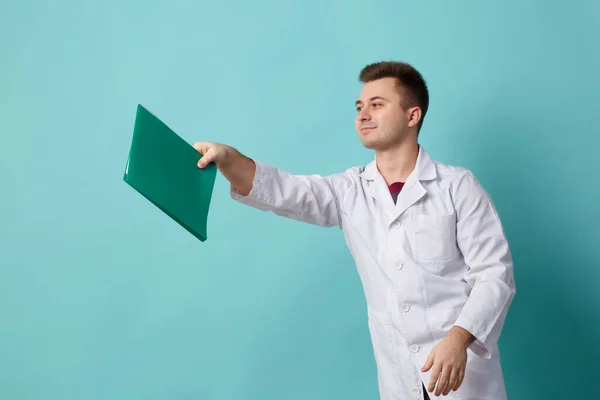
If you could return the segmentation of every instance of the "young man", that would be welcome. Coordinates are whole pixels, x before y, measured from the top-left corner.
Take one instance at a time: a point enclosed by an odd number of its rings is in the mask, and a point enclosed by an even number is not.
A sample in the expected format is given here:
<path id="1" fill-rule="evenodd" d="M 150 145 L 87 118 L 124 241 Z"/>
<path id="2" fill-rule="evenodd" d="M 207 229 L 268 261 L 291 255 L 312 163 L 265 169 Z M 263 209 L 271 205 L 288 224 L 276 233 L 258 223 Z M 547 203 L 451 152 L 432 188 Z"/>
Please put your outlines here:
<path id="1" fill-rule="evenodd" d="M 469 170 L 434 161 L 418 143 L 417 138 L 428 108 L 429 92 L 420 73 L 407 63 L 382 62 L 366 66 L 359 75 L 363 86 L 357 102 L 356 129 L 363 145 L 375 151 L 375 159 L 365 166 L 355 166 L 343 172 L 323 177 L 318 175 L 293 175 L 273 166 L 246 157 L 233 148 L 221 144 L 198 142 L 193 146 L 204 155 L 199 164 L 200 169 L 212 161 L 230 182 L 232 198 L 244 204 L 300 221 L 327 227 L 339 226 L 355 261 L 367 302 L 368 321 L 378 373 L 379 392 L 382 400 L 437 398 L 441 396 L 466 400 L 498 400 L 507 399 L 497 345 L 507 312 L 515 293 L 512 256 L 499 218 L 489 196 Z"/>

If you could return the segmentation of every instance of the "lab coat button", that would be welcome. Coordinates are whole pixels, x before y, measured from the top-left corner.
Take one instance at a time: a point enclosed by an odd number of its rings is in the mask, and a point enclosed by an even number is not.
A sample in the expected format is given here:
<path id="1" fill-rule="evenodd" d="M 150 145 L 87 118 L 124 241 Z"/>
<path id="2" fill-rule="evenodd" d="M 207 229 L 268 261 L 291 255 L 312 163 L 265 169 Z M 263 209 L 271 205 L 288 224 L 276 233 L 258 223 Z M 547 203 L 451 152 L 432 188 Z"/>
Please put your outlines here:
<path id="1" fill-rule="evenodd" d="M 413 353 L 417 353 L 419 350 L 419 346 L 417 345 L 414 345 L 410 346 L 410 351 Z"/>
<path id="2" fill-rule="evenodd" d="M 401 311 L 405 313 L 409 311 L 410 310 L 410 306 L 407 304 L 402 304 L 400 308 Z"/>
<path id="3" fill-rule="evenodd" d="M 422 393 L 421 389 L 417 388 L 413 388 L 413 390 L 412 391 L 415 396 L 418 396 L 422 394 Z"/>
<path id="4" fill-rule="evenodd" d="M 397 270 L 401 270 L 403 267 L 403 263 L 400 261 L 396 261 L 395 264 L 395 266 Z"/>

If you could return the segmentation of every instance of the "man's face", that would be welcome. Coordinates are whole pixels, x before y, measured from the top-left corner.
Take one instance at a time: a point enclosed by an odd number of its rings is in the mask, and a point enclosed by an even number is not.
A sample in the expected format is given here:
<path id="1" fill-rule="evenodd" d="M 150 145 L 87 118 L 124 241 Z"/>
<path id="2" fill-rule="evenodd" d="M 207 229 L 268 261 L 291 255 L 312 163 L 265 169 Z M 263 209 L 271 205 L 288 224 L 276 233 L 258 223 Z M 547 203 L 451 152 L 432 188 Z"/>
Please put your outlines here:
<path id="1" fill-rule="evenodd" d="M 383 78 L 378 80 L 365 83 L 362 88 L 359 98 L 356 103 L 357 111 L 355 126 L 361 141 L 366 148 L 377 150 L 385 150 L 402 142 L 410 131 L 410 128 L 415 126 L 414 117 L 415 108 L 404 109 L 400 104 L 403 104 L 401 96 L 397 87 L 395 78 Z"/>

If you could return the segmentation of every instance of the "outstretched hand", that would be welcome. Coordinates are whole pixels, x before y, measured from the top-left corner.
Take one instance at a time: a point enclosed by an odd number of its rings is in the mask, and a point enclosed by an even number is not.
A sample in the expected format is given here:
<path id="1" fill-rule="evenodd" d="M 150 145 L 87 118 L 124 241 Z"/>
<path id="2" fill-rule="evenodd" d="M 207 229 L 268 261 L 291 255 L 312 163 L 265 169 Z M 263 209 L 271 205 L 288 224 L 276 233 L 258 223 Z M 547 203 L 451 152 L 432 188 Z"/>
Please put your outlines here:
<path id="1" fill-rule="evenodd" d="M 204 156 L 198 161 L 198 167 L 203 168 L 212 162 L 214 162 L 217 167 L 221 167 L 221 163 L 225 162 L 233 149 L 229 146 L 222 144 L 218 143 L 204 142 L 195 142 L 193 147 Z"/>

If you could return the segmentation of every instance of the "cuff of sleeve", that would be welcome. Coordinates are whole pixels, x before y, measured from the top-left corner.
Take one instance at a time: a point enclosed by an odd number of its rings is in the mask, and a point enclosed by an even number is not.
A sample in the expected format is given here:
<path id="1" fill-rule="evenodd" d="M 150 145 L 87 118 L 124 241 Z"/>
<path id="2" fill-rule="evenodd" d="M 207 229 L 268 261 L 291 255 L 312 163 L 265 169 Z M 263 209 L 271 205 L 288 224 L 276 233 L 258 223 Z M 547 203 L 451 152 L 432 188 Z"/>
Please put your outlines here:
<path id="1" fill-rule="evenodd" d="M 475 354 L 486 359 L 491 359 L 491 353 L 488 347 L 485 343 L 486 336 L 483 329 L 462 316 L 460 316 L 454 325 L 458 326 L 466 330 L 472 334 L 476 339 L 469 345 L 469 349 Z"/>
<path id="2" fill-rule="evenodd" d="M 266 195 L 264 188 L 263 188 L 268 168 L 272 168 L 264 163 L 254 160 L 256 166 L 255 175 L 253 180 L 251 192 L 246 197 L 242 194 L 232 185 L 230 185 L 230 195 L 232 199 L 246 205 L 256 207 L 262 209 L 266 206 L 271 206 L 273 203 Z"/>

